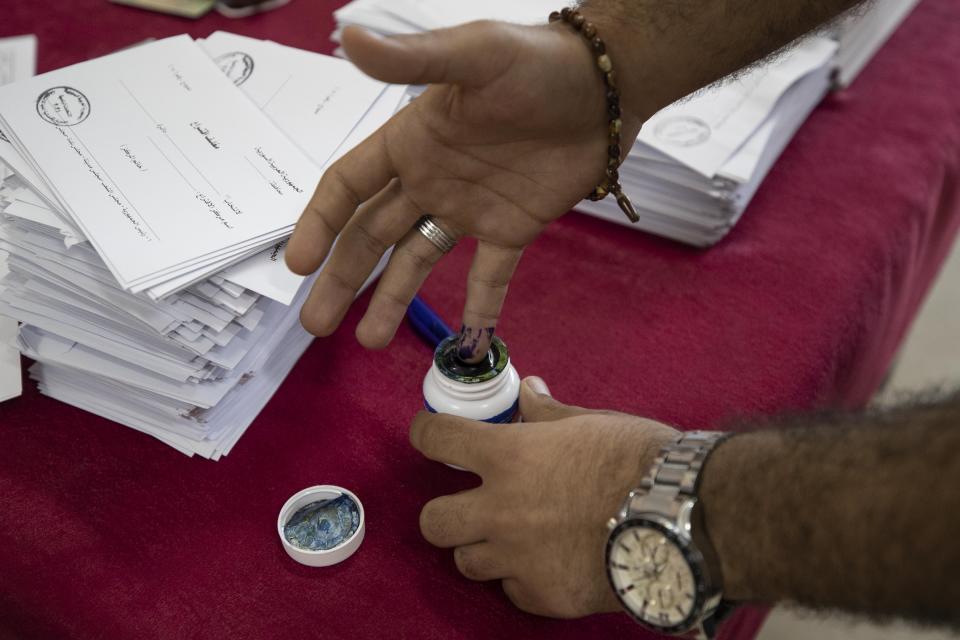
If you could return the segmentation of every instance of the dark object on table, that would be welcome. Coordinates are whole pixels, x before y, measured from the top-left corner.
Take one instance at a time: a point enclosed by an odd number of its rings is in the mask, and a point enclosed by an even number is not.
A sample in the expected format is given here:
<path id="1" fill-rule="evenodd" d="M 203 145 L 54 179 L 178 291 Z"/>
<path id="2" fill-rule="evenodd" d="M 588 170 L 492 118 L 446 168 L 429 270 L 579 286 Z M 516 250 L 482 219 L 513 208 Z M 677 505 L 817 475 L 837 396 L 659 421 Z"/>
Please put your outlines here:
<path id="1" fill-rule="evenodd" d="M 115 3 L 168 14 L 195 19 L 203 16 L 213 8 L 216 0 L 110 0 Z"/>
<path id="2" fill-rule="evenodd" d="M 216 10 L 224 16 L 232 18 L 239 18 L 281 7 L 288 3 L 290 0 L 219 0 L 216 4 Z"/>
<path id="3" fill-rule="evenodd" d="M 444 339 L 454 332 L 446 325 L 438 314 L 417 295 L 411 302 L 407 311 L 407 319 L 420 337 L 433 349 Z"/>

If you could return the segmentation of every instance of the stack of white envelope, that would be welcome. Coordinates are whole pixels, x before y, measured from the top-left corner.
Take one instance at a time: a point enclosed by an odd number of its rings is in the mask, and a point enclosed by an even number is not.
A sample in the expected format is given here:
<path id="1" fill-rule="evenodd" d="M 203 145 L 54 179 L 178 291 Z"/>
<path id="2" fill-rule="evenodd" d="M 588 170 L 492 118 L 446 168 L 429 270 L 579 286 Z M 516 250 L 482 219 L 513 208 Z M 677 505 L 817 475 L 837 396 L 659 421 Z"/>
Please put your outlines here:
<path id="1" fill-rule="evenodd" d="M 392 116 L 406 90 L 371 80 L 342 60 L 219 32 L 199 44 L 182 35 L 69 67 L 0 89 L 0 127 L 10 142 L 0 141 L 0 159 L 12 171 L 0 188 L 0 248 L 7 252 L 8 273 L 0 283 L 0 314 L 20 320 L 19 349 L 38 362 L 29 370 L 43 393 L 151 435 L 186 453 L 216 459 L 228 453 L 286 376 L 311 340 L 298 324 L 298 310 L 310 284 L 285 269 L 282 246 L 325 167 Z"/>
<path id="2" fill-rule="evenodd" d="M 598 202 L 582 201 L 576 208 L 580 211 L 696 246 L 709 246 L 722 239 L 737 222 L 774 163 L 808 115 L 837 80 L 845 84 L 851 80 L 904 17 L 917 0 L 881 0 L 865 12 L 850 16 L 828 35 L 808 37 L 764 63 L 666 107 L 645 123 L 636 143 L 620 168 L 621 181 L 641 219 L 632 225 L 611 198 Z M 343 26 L 356 25 L 385 34 L 402 34 L 452 26 L 475 19 L 500 19 L 525 24 L 542 24 L 558 3 L 535 0 L 524 2 L 483 2 L 428 0 L 354 0 L 334 13 L 338 26 L 332 37 L 338 42 Z"/>
<path id="3" fill-rule="evenodd" d="M 36 68 L 37 38 L 31 34 L 22 36 L 0 39 L 0 86 L 33 76 Z M 0 316 L 0 402 L 19 396 L 22 392 L 20 357 L 18 350 L 14 347 L 18 325 L 15 320 Z M 10 170 L 0 161 L 0 184 L 11 174 Z M 0 279 L 7 273 L 5 264 L 0 259 Z"/>
<path id="4" fill-rule="evenodd" d="M 696 246 L 709 246 L 721 240 L 739 220 L 756 191 L 786 145 L 829 89 L 832 57 L 838 45 L 831 39 L 816 37 L 805 40 L 770 63 L 759 66 L 661 110 L 645 123 L 637 140 L 620 169 L 621 182 L 642 220 L 632 226 L 611 197 L 598 202 L 582 201 L 576 209 L 621 224 L 628 225 Z"/>
<path id="5" fill-rule="evenodd" d="M 836 61 L 837 71 L 835 80 L 838 87 L 846 87 L 852 82 L 877 51 L 917 5 L 920 0 L 874 0 L 854 10 L 833 26 L 832 35 L 840 43 Z"/>
<path id="6" fill-rule="evenodd" d="M 448 27 L 471 21 L 489 19 L 503 20 L 521 24 L 545 24 L 550 13 L 563 5 L 555 0 L 524 0 L 520 2 L 513 0 L 486 0 L 482 3 L 465 0 L 353 0 L 334 12 L 337 27 L 332 36 L 334 41 L 338 42 L 342 28 L 349 25 L 359 26 L 386 35 L 407 34 Z"/>

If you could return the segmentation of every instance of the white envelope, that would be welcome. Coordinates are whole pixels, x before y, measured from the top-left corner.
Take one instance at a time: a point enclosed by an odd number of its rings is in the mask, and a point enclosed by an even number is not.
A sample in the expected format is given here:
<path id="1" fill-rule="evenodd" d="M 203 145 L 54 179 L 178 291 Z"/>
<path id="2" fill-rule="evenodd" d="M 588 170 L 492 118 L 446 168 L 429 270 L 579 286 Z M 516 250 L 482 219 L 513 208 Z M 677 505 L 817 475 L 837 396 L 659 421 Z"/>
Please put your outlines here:
<path id="1" fill-rule="evenodd" d="M 253 105 L 190 38 L 179 36 L 113 54 L 0 88 L 0 116 L 11 142 L 35 166 L 124 288 L 137 291 L 230 257 L 244 255 L 289 233 L 319 177 L 319 170 Z"/>

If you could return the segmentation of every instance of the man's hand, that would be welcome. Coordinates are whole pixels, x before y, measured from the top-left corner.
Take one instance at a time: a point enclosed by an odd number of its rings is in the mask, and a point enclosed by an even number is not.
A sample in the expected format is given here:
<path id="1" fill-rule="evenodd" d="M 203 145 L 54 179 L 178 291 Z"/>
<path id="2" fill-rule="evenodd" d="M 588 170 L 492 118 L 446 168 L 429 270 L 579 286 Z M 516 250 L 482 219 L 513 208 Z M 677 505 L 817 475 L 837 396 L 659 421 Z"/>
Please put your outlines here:
<path id="1" fill-rule="evenodd" d="M 446 415 L 420 412 L 411 426 L 411 441 L 427 458 L 464 467 L 483 477 L 482 487 L 427 502 L 420 516 L 421 531 L 428 542 L 441 547 L 453 547 L 456 564 L 465 577 L 476 580 L 503 580 L 503 589 L 516 606 L 531 613 L 567 618 L 620 609 L 608 584 L 604 562 L 607 520 L 614 515 L 629 491 L 637 486 L 661 446 L 676 438 L 676 430 L 659 423 L 620 413 L 595 411 L 561 404 L 549 396 L 545 383 L 538 378 L 527 378 L 521 387 L 520 407 L 525 423 L 494 425 Z"/>
<path id="2" fill-rule="evenodd" d="M 372 349 L 388 345 L 409 303 L 442 253 L 411 227 L 425 213 L 452 237 L 475 236 L 479 242 L 468 280 L 460 355 L 470 362 L 485 354 L 513 273 L 524 248 L 551 222 L 588 194 L 603 178 L 607 155 L 607 121 L 604 89 L 593 54 L 580 36 L 563 23 L 530 28 L 495 22 L 480 22 L 418 35 L 383 38 L 355 28 L 344 29 L 342 41 L 345 52 L 366 74 L 391 83 L 432 84 L 424 94 L 325 172 L 289 243 L 285 260 L 294 272 L 306 275 L 319 268 L 339 233 L 341 238 L 300 314 L 305 328 L 322 337 L 336 330 L 357 291 L 388 247 L 398 245 L 356 332 L 361 343 Z M 791 1 L 762 6 L 730 0 L 700 4 L 656 2 L 652 0 L 587 0 L 580 10 L 597 26 L 616 69 L 622 109 L 622 155 L 630 149 L 642 122 L 667 104 L 763 57 L 856 4 L 858 0 Z"/>
<path id="3" fill-rule="evenodd" d="M 474 236 L 479 242 L 469 276 L 463 320 L 468 335 L 486 337 L 496 325 L 509 281 L 524 249 L 548 223 L 566 212 L 602 180 L 606 156 L 607 122 L 603 87 L 594 60 L 580 36 L 564 25 L 523 27 L 493 22 L 480 22 L 419 35 L 384 38 L 351 27 L 343 32 L 343 46 L 350 59 L 371 76 L 393 83 L 434 83 L 426 92 L 325 172 L 290 241 L 286 255 L 287 265 L 298 274 L 310 274 L 321 265 L 338 233 L 341 237 L 301 312 L 302 324 L 312 333 L 325 337 L 336 329 L 360 287 L 388 247 L 397 245 L 356 334 L 361 343 L 373 349 L 389 344 L 411 300 L 442 253 L 412 227 L 421 215 L 428 214 L 453 237 Z M 624 113 L 622 140 L 633 141 L 639 129 L 640 117 Z M 470 341 L 474 352 L 485 354 L 490 342 L 484 338 Z"/>
<path id="4" fill-rule="evenodd" d="M 819 416 L 735 435 L 713 451 L 702 472 L 699 495 L 705 526 L 720 563 L 725 598 L 732 601 L 791 602 L 820 609 L 836 609 L 875 616 L 896 616 L 960 629 L 960 580 L 960 547 L 956 543 L 960 505 L 956 489 L 960 480 L 960 394 L 941 401 L 859 415 Z M 663 424 L 619 413 L 591 411 L 553 401 L 540 378 L 526 378 L 521 389 L 522 424 L 495 425 L 439 414 L 420 413 L 413 422 L 410 441 L 429 458 L 461 466 L 482 476 L 481 487 L 429 501 L 420 515 L 424 538 L 437 546 L 454 548 L 455 563 L 466 577 L 477 580 L 502 579 L 505 592 L 518 607 L 533 613 L 566 618 L 619 609 L 604 568 L 605 524 L 648 470 L 660 448 L 679 434 Z"/>

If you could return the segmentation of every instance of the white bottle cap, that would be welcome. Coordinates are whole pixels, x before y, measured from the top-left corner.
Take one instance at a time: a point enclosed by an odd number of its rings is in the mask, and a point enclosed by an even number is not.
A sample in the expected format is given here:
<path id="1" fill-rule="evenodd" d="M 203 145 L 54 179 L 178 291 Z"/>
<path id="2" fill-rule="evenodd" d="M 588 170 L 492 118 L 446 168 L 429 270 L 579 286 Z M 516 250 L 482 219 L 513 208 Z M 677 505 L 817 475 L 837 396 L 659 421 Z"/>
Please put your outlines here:
<path id="1" fill-rule="evenodd" d="M 364 538 L 365 524 L 365 516 L 362 504 L 355 494 L 341 487 L 332 485 L 320 485 L 307 488 L 289 498 L 280 511 L 277 523 L 278 534 L 288 555 L 301 564 L 317 567 L 333 565 L 347 559 L 358 549 Z M 306 549 L 292 543 L 285 535 L 285 526 L 297 511 L 314 502 L 337 499 L 342 496 L 346 496 L 353 501 L 359 514 L 359 523 L 357 529 L 331 549 L 317 550 Z"/>

